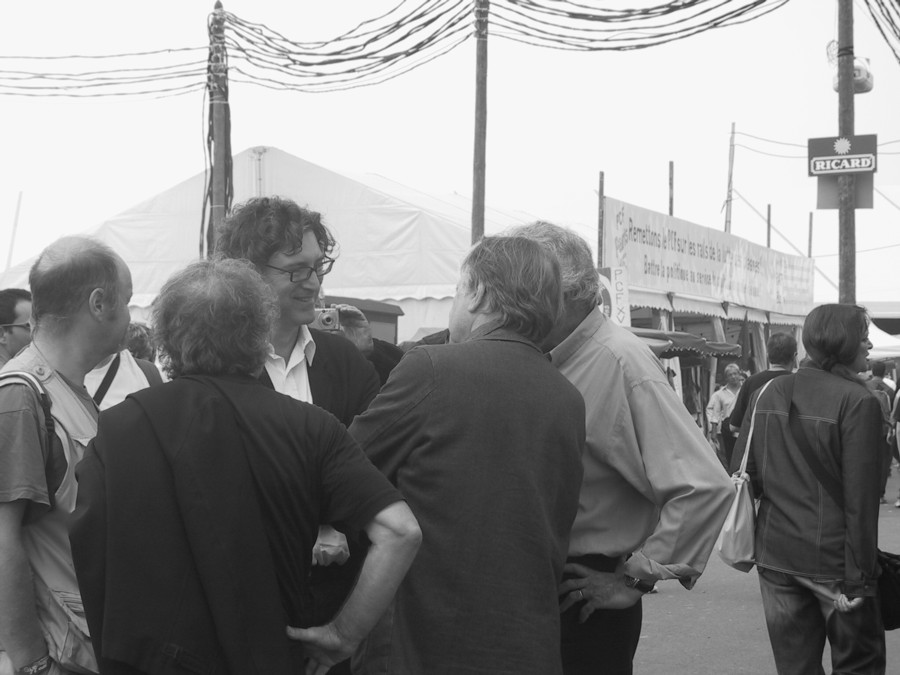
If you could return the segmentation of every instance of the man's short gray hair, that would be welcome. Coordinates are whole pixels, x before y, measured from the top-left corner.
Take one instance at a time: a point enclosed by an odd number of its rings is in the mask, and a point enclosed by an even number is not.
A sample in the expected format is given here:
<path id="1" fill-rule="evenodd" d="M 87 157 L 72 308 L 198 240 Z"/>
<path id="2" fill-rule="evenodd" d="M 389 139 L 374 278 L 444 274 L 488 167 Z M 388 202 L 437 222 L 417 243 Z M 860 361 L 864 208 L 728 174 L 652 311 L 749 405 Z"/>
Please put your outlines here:
<path id="1" fill-rule="evenodd" d="M 29 275 L 29 283 L 32 294 L 32 318 L 35 324 L 62 324 L 72 319 L 85 304 L 93 290 L 102 288 L 112 308 L 117 306 L 120 293 L 120 266 L 124 264 L 121 258 L 105 243 L 87 236 L 68 236 L 59 239 L 45 248 L 31 268 Z"/>
<path id="2" fill-rule="evenodd" d="M 559 261 L 565 306 L 589 311 L 596 307 L 599 301 L 600 284 L 598 271 L 593 261 L 593 256 L 587 242 L 578 234 L 566 228 L 544 221 L 537 221 L 530 224 L 513 227 L 503 233 L 512 236 L 522 236 L 536 241 L 554 253 Z"/>

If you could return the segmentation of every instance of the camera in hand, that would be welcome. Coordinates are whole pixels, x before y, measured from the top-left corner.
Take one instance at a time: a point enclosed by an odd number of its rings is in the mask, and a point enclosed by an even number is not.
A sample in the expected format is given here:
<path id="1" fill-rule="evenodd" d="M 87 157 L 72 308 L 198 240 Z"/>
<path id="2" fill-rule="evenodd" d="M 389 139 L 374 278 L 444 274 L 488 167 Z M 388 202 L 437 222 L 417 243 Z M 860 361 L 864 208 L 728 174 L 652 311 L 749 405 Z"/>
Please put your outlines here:
<path id="1" fill-rule="evenodd" d="M 314 320 L 310 325 L 311 328 L 326 331 L 340 331 L 340 318 L 338 308 L 331 308 L 315 308 L 316 315 Z"/>

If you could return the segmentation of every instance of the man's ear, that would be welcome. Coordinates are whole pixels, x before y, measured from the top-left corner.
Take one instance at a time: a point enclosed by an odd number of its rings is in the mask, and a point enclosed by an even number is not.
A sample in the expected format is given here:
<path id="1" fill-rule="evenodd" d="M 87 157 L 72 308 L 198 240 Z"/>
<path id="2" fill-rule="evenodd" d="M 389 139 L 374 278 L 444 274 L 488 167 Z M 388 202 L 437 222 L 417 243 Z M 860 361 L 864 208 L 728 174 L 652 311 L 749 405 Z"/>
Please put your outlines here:
<path id="1" fill-rule="evenodd" d="M 99 320 L 103 318 L 104 313 L 109 310 L 109 301 L 103 288 L 96 288 L 90 292 L 88 303 L 88 308 L 92 317 Z"/>
<path id="2" fill-rule="evenodd" d="M 482 306 L 485 294 L 485 289 L 483 284 L 479 282 L 473 291 L 472 291 L 470 299 L 467 305 L 467 310 L 471 313 L 476 313 Z"/>

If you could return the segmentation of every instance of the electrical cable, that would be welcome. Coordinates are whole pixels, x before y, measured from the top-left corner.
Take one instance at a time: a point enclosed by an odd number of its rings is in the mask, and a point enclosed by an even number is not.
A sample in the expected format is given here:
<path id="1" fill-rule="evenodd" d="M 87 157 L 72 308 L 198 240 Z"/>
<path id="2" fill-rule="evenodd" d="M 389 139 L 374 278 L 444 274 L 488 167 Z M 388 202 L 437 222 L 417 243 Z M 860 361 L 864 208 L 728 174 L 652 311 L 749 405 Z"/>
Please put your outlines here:
<path id="1" fill-rule="evenodd" d="M 807 156 L 804 155 L 800 156 L 784 155 L 772 153 L 767 152 L 759 150 L 743 144 L 735 143 L 734 146 L 743 148 L 755 153 L 759 154 L 778 158 L 795 159 L 807 159 Z"/>
<path id="2" fill-rule="evenodd" d="M 766 142 L 775 144 L 805 148 L 808 147 L 804 144 L 786 142 L 769 139 L 757 136 L 743 132 L 735 131 L 735 135 L 747 136 L 747 137 Z"/>

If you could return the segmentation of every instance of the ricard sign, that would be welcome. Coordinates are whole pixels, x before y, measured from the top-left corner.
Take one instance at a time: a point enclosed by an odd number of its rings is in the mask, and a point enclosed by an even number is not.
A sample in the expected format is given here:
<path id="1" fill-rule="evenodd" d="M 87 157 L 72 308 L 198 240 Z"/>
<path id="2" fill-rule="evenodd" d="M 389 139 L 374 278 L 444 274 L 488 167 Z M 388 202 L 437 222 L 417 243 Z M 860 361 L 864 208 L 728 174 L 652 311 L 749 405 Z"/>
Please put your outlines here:
<path id="1" fill-rule="evenodd" d="M 808 139 L 809 176 L 836 175 L 854 173 L 874 173 L 877 168 L 877 135 L 869 135 L 820 138 Z"/>

